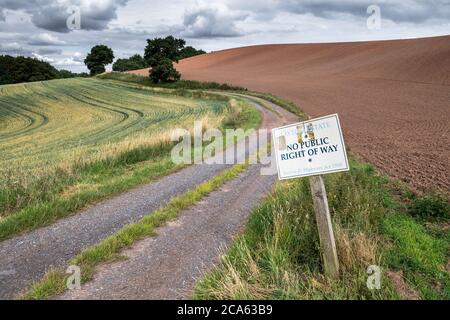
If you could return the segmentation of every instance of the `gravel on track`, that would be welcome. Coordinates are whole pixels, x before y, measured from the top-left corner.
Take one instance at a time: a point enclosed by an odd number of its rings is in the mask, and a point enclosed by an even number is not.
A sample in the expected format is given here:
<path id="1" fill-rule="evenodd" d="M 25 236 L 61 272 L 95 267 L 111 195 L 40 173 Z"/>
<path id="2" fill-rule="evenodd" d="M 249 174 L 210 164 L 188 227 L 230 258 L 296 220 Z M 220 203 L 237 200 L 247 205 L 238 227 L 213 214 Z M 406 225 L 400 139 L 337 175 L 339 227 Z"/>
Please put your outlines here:
<path id="1" fill-rule="evenodd" d="M 271 188 L 276 176 L 260 176 L 260 165 L 252 165 L 249 169 L 208 196 L 202 201 L 190 209 L 184 210 L 178 219 L 158 229 L 156 237 L 150 237 L 138 242 L 130 249 L 122 253 L 129 259 L 122 261 L 103 265 L 97 269 L 94 280 L 84 285 L 81 290 L 68 291 L 56 299 L 80 299 L 84 300 L 111 299 L 125 300 L 130 299 L 144 300 L 149 299 L 189 299 L 196 280 L 217 263 L 222 252 L 245 224 L 251 211 Z"/>

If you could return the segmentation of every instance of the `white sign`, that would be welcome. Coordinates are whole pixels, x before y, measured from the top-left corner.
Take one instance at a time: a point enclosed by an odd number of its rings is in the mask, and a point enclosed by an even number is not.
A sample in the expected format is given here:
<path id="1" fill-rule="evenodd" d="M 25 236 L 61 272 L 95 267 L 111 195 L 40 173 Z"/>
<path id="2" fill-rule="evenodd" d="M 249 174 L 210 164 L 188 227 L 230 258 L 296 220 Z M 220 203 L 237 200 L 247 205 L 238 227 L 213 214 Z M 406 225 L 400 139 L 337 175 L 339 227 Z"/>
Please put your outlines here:
<path id="1" fill-rule="evenodd" d="M 339 121 L 338 114 L 332 115 L 295 124 L 271 130 L 274 143 L 273 152 L 275 152 L 278 174 L 280 180 L 338 172 L 349 171 L 349 165 L 341 128 Z"/>

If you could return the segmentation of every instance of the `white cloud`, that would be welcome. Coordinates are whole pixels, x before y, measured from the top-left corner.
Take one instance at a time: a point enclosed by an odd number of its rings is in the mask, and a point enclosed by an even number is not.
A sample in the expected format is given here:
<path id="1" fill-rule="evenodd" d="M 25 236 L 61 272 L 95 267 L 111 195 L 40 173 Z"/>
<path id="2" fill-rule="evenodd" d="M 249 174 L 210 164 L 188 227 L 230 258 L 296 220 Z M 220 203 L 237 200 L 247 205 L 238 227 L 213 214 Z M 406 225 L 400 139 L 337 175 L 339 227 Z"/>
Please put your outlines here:
<path id="1" fill-rule="evenodd" d="M 67 58 L 59 59 L 55 61 L 52 63 L 54 66 L 61 67 L 65 67 L 82 66 L 83 64 L 83 63 L 79 61 L 77 61 L 75 57 L 69 57 Z"/>
<path id="2" fill-rule="evenodd" d="M 224 3 L 209 3 L 201 2 L 195 6 L 195 8 L 185 10 L 183 25 L 184 29 L 180 34 L 185 37 L 198 38 L 223 37 L 235 37 L 241 35 L 236 26 L 236 21 L 244 20 L 248 15 L 245 13 L 237 11 L 231 11 Z"/>
<path id="3" fill-rule="evenodd" d="M 45 55 L 41 55 L 37 53 L 32 53 L 32 57 L 42 61 L 47 62 L 51 64 L 56 67 L 71 67 L 84 65 L 81 58 L 81 54 L 79 52 L 75 52 L 73 55 L 64 57 L 64 56 L 56 58 L 50 57 Z M 67 53 L 64 54 L 67 55 Z"/>
<path id="4" fill-rule="evenodd" d="M 48 57 L 44 55 L 39 55 L 41 54 L 35 53 L 33 51 L 32 56 L 33 58 L 46 62 L 50 63 L 54 63 L 55 61 L 55 59 Z"/>

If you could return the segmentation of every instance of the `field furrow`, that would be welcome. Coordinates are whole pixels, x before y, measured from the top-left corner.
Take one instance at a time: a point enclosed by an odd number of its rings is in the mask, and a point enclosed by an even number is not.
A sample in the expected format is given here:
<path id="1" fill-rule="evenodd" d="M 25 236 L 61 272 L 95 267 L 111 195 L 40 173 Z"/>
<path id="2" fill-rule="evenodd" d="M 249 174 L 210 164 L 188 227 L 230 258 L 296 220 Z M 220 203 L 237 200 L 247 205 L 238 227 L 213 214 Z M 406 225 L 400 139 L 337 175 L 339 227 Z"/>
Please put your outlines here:
<path id="1" fill-rule="evenodd" d="M 1 86 L 0 97 L 0 215 L 10 214 L 14 207 L 23 205 L 15 203 L 20 194 L 42 179 L 51 180 L 61 169 L 69 175 L 74 167 L 116 157 L 122 153 L 138 148 L 157 144 L 170 138 L 170 133 L 177 128 L 192 128 L 194 121 L 202 120 L 206 126 L 220 127 L 223 119 L 230 110 L 227 99 L 184 91 L 152 89 L 133 84 L 91 78 L 89 79 L 72 79 Z M 11 205 L 12 197 L 15 204 Z"/>

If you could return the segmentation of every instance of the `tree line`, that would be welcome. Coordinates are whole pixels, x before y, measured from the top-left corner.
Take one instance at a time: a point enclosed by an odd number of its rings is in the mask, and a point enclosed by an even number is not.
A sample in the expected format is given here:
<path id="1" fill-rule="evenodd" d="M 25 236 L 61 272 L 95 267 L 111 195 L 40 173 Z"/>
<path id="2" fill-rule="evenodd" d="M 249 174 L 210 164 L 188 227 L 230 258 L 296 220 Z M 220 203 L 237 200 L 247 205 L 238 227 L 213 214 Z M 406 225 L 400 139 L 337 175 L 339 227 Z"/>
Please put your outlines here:
<path id="1" fill-rule="evenodd" d="M 122 72 L 126 72 L 126 71 L 142 69 L 150 67 L 150 66 L 146 59 L 142 55 L 136 54 L 128 58 L 123 58 L 117 59 L 114 63 L 112 67 L 113 71 Z M 180 60 L 207 53 L 203 50 L 198 50 L 191 46 L 187 46 L 180 50 L 179 55 L 179 60 Z"/>
<path id="2" fill-rule="evenodd" d="M 25 82 L 42 81 L 47 80 L 68 78 L 84 76 L 89 76 L 85 73 L 79 74 L 66 70 L 58 70 L 47 62 L 39 60 L 35 58 L 25 57 L 21 56 L 15 57 L 7 55 L 0 55 L 0 85 Z"/>
<path id="3" fill-rule="evenodd" d="M 149 73 L 150 80 L 155 83 L 164 83 L 178 81 L 181 76 L 174 66 L 179 60 L 206 53 L 205 51 L 196 49 L 191 46 L 186 46 L 185 40 L 176 38 L 172 36 L 162 38 L 148 39 L 145 49 L 144 56 L 136 54 L 128 58 L 118 59 L 113 65 L 113 71 L 118 71 L 122 72 L 126 71 L 146 68 L 150 68 Z M 0 85 L 7 84 L 25 82 L 42 81 L 46 80 L 89 76 L 85 73 L 78 74 L 67 70 L 58 70 L 47 62 L 33 58 L 20 56 L 14 57 L 7 55 L 0 57 Z M 91 76 L 105 72 L 106 66 L 114 61 L 114 53 L 112 49 L 104 45 L 95 45 L 83 61 L 89 70 Z"/>
<path id="4" fill-rule="evenodd" d="M 206 53 L 205 51 L 196 49 L 191 46 L 186 46 L 185 40 L 176 38 L 172 36 L 162 38 L 148 39 L 146 48 L 143 56 L 136 54 L 129 58 L 119 59 L 113 64 L 112 70 L 122 72 L 146 68 L 150 68 L 149 72 L 149 76 L 154 83 L 162 83 L 180 80 L 181 74 L 174 68 L 173 63 L 178 63 L 179 60 Z M 84 61 L 92 76 L 104 72 L 106 66 L 114 61 L 114 54 L 112 49 L 104 45 L 98 45 L 93 47 Z"/>

